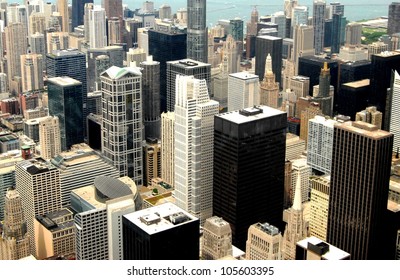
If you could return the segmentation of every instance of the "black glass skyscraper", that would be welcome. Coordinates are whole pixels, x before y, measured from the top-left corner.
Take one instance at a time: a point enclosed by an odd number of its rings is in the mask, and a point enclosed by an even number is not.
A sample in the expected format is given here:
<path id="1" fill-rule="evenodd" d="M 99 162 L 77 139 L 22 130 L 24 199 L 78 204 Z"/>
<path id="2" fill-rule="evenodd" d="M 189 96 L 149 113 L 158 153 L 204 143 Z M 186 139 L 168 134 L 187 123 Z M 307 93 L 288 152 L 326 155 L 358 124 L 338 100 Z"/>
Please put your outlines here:
<path id="1" fill-rule="evenodd" d="M 232 243 L 240 249 L 245 250 L 248 229 L 250 225 L 259 222 L 266 222 L 278 226 L 283 232 L 282 220 L 284 192 L 285 149 L 287 118 L 284 112 L 265 106 L 261 106 L 217 115 L 214 120 L 214 168 L 213 201 L 213 215 L 218 216 L 229 222 L 232 230 Z"/>
<path id="2" fill-rule="evenodd" d="M 271 36 L 265 35 L 263 36 L 257 36 L 256 39 L 255 53 L 256 59 L 255 74 L 259 76 L 261 82 L 263 78 L 265 73 L 265 64 L 267 55 L 270 54 L 272 59 L 272 70 L 275 75 L 277 81 L 282 88 L 281 78 L 282 66 L 282 46 L 283 42 L 282 38 Z"/>
<path id="3" fill-rule="evenodd" d="M 84 7 L 86 3 L 93 3 L 93 0 L 72 0 L 72 31 L 73 31 L 75 27 L 79 26 L 84 24 Z"/>
<path id="4" fill-rule="evenodd" d="M 206 0 L 187 0 L 187 13 L 188 17 L 187 32 L 187 58 L 195 60 L 206 63 L 208 62 L 208 33 L 206 23 Z"/>

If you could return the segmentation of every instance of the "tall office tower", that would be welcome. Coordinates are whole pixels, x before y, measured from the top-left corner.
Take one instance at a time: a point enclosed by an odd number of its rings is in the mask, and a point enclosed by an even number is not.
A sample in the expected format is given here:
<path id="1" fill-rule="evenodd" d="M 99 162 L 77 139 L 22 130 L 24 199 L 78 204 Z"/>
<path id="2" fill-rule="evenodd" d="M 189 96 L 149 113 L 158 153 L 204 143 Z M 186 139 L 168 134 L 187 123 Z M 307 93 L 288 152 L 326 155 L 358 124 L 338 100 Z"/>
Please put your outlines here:
<path id="1" fill-rule="evenodd" d="M 236 42 L 240 42 L 239 46 L 243 49 L 243 43 L 244 35 L 243 24 L 244 26 L 243 20 L 239 18 L 234 18 L 236 19 L 231 19 L 229 22 L 229 32 L 230 34 Z"/>
<path id="2" fill-rule="evenodd" d="M 218 101 L 220 105 L 220 110 L 225 110 L 226 112 L 228 105 L 228 81 L 229 77 L 228 68 L 228 58 L 225 54 L 219 67 L 220 71 L 217 75 L 213 77 L 212 84 L 213 93 L 212 95 L 214 100 Z"/>
<path id="3" fill-rule="evenodd" d="M 277 37 L 279 37 L 283 39 L 286 38 L 286 18 L 283 11 L 281 11 L 273 14 L 272 17 L 271 22 L 277 25 L 278 25 L 278 33 Z"/>
<path id="4" fill-rule="evenodd" d="M 388 14 L 388 25 L 387 34 L 390 36 L 395 33 L 396 33 L 400 32 L 400 3 L 398 2 L 393 2 L 389 5 Z"/>
<path id="5" fill-rule="evenodd" d="M 331 170 L 332 149 L 333 141 L 333 135 L 334 125 L 336 121 L 331 119 L 327 119 L 323 116 L 317 116 L 309 120 L 308 125 L 307 155 L 307 164 L 311 166 L 314 169 L 326 174 L 330 174 Z"/>
<path id="6" fill-rule="evenodd" d="M 102 89 L 103 115 L 105 114 L 102 125 L 102 153 L 109 159 L 110 159 L 120 172 L 120 176 L 127 176 L 133 179 L 137 186 L 143 186 L 142 145 L 142 74 L 138 68 L 129 67 L 123 68 L 113 66 L 101 75 Z M 121 118 L 116 118 L 119 112 L 124 112 L 125 117 Z M 112 100 L 113 106 L 108 105 Z M 120 86 L 115 87 L 116 84 Z"/>
<path id="7" fill-rule="evenodd" d="M 64 32 L 69 32 L 69 16 L 68 5 L 68 1 L 66 0 L 57 0 L 57 11 L 60 13 L 62 20 L 61 24 L 63 33 Z"/>
<path id="8" fill-rule="evenodd" d="M 309 199 L 310 188 L 309 187 L 309 179 L 312 173 L 312 171 L 311 167 L 307 164 L 307 159 L 304 157 L 303 157 L 292 160 L 292 169 L 291 173 L 292 177 L 292 186 L 291 188 L 293 192 L 295 191 L 297 182 L 296 180 L 300 175 L 300 188 L 301 202 L 303 203 L 308 201 Z M 292 197 L 292 202 L 294 205 L 294 197 Z"/>
<path id="9" fill-rule="evenodd" d="M 329 200 L 330 178 L 329 176 L 325 176 L 321 177 L 310 177 L 310 186 L 311 190 L 310 201 L 310 217 L 309 226 L 310 236 L 314 236 L 321 239 L 321 240 L 326 241 L 328 218 Z"/>
<path id="10" fill-rule="evenodd" d="M 157 61 L 153 61 L 153 57 L 149 56 L 146 61 L 145 61 L 140 64 L 140 68 L 142 68 L 142 82 L 143 122 L 145 130 L 145 138 L 154 138 L 159 139 L 160 137 L 161 124 L 160 111 L 160 63 Z"/>
<path id="11" fill-rule="evenodd" d="M 35 34 L 30 34 L 28 37 L 29 45 L 32 53 L 39 54 L 41 54 L 43 58 L 46 57 L 46 42 L 44 34 L 38 33 L 33 33 Z"/>
<path id="12" fill-rule="evenodd" d="M 290 38 L 293 38 L 293 32 L 295 27 L 302 24 L 304 25 L 308 25 L 308 15 L 309 17 L 308 7 L 306 6 L 297 6 L 293 8 L 293 9 L 291 21 L 290 32 Z"/>
<path id="13" fill-rule="evenodd" d="M 176 16 L 177 14 L 177 18 L 176 22 L 177 22 L 179 26 L 187 26 L 188 20 L 188 12 L 187 8 L 179 8 L 177 11 Z"/>
<path id="14" fill-rule="evenodd" d="M 292 163 L 291 161 L 286 159 L 285 163 L 284 180 L 284 190 L 283 209 L 285 209 L 290 208 L 292 204 L 293 199 L 292 180 L 292 173 L 291 175 L 292 167 Z"/>
<path id="15" fill-rule="evenodd" d="M 43 34 L 45 31 L 47 27 L 46 24 L 46 18 L 44 13 L 32 13 L 29 17 L 29 33 L 27 34 L 35 34 L 36 32 L 41 33 Z"/>
<path id="16" fill-rule="evenodd" d="M 320 108 L 323 114 L 327 116 L 333 117 L 333 89 L 332 91 L 333 86 L 330 85 L 331 83 L 330 69 L 328 68 L 328 64 L 325 62 L 323 67 L 319 76 L 319 86 L 316 88 L 314 88 L 313 97 L 313 101 L 318 103 L 320 104 Z M 315 91 L 318 90 L 317 92 Z"/>
<path id="17" fill-rule="evenodd" d="M 25 5 L 21 5 L 17 3 L 11 3 L 7 8 L 7 17 L 6 22 L 7 20 L 7 25 L 9 25 L 13 23 L 22 23 L 27 30 L 28 26 L 28 15 L 27 10 Z"/>
<path id="18" fill-rule="evenodd" d="M 361 44 L 362 31 L 362 27 L 361 23 L 355 22 L 351 22 L 346 25 L 345 34 L 346 34 L 345 45 L 348 46 L 355 46 L 359 47 Z"/>
<path id="19" fill-rule="evenodd" d="M 175 169 L 174 188 L 175 186 L 176 205 L 194 215 L 200 219 L 200 224 L 204 224 L 205 220 L 212 216 L 212 211 L 213 165 L 213 145 L 214 117 L 219 111 L 219 103 L 210 99 L 208 92 L 207 83 L 205 79 L 200 80 L 191 76 L 182 76 L 178 75 L 176 79 L 177 94 L 175 108 L 175 131 L 174 135 L 175 147 L 175 154 L 174 159 Z"/>
<path id="20" fill-rule="evenodd" d="M 159 140 L 154 138 L 147 138 L 143 145 L 143 153 L 144 177 L 143 182 L 144 180 L 143 186 L 151 186 L 152 182 L 152 179 L 161 178 L 161 144 Z"/>
<path id="21" fill-rule="evenodd" d="M 240 65 L 241 51 L 239 51 L 239 48 L 237 44 L 232 35 L 229 34 L 227 37 L 225 42 L 223 42 L 222 50 L 222 54 L 227 56 L 228 62 L 228 73 L 236 73 L 240 71 Z"/>
<path id="22" fill-rule="evenodd" d="M 316 0 L 313 4 L 313 18 L 314 38 L 314 42 L 315 54 L 321 54 L 323 53 L 324 43 L 324 39 L 325 29 L 324 31 L 325 24 L 326 2 L 323 0 Z"/>
<path id="23" fill-rule="evenodd" d="M 355 120 L 357 121 L 361 121 L 369 123 L 374 125 L 378 127 L 378 129 L 381 129 L 382 127 L 382 113 L 378 111 L 377 110 L 375 106 L 371 106 L 361 111 L 356 113 Z"/>
<path id="24" fill-rule="evenodd" d="M 147 59 L 146 51 L 144 49 L 140 48 L 130 48 L 128 52 L 126 54 L 127 59 L 126 57 L 127 66 L 130 67 L 137 67 L 141 63 Z"/>
<path id="25" fill-rule="evenodd" d="M 159 18 L 162 19 L 171 19 L 172 14 L 171 10 L 171 6 L 167 4 L 164 4 L 159 7 Z"/>
<path id="26" fill-rule="evenodd" d="M 88 23 L 89 41 L 90 48 L 101 48 L 107 46 L 106 20 L 106 11 L 99 6 L 95 5 L 91 10 L 88 5 L 87 13 L 88 11 Z"/>
<path id="27" fill-rule="evenodd" d="M 294 91 L 294 92 L 298 98 L 303 97 L 307 97 L 309 92 L 310 82 L 310 81 L 309 77 L 301 76 L 302 75 L 298 75 L 292 77 L 289 82 L 289 88 Z"/>
<path id="28" fill-rule="evenodd" d="M 390 132 L 393 133 L 394 137 L 393 151 L 397 153 L 397 149 L 399 149 L 400 145 L 400 122 L 396 121 L 399 110 L 400 102 L 400 76 L 398 71 L 394 71 L 394 76 L 392 88 L 392 98 L 390 112 Z"/>
<path id="29" fill-rule="evenodd" d="M 298 5 L 298 1 L 296 0 L 285 0 L 284 3 L 284 13 L 286 17 L 291 18 L 292 18 L 293 14 L 293 8 L 294 8 Z"/>
<path id="30" fill-rule="evenodd" d="M 339 2 L 331 2 L 327 8 L 327 11 L 329 11 L 329 15 L 327 15 L 329 19 L 332 19 L 334 14 L 337 14 L 344 15 L 344 5 Z"/>
<path id="31" fill-rule="evenodd" d="M 60 128 L 59 119 L 57 116 L 53 117 L 49 116 L 39 120 L 39 140 L 41 148 L 41 152 L 40 154 L 43 159 L 49 160 L 57 155 L 61 152 L 61 143 Z"/>
<path id="32" fill-rule="evenodd" d="M 208 62 L 208 53 L 207 55 L 208 47 L 207 49 L 208 30 L 206 24 L 206 0 L 188 0 L 187 3 L 188 16 L 187 33 L 187 58 L 206 63 Z"/>
<path id="33" fill-rule="evenodd" d="M 199 260 L 199 219 L 182 209 L 169 202 L 132 213 L 127 214 L 122 216 L 123 242 L 123 260 Z"/>
<path id="34" fill-rule="evenodd" d="M 60 50 L 64 50 L 69 49 L 69 34 L 66 32 L 50 32 L 46 34 L 47 40 L 47 53 L 52 53 L 53 51 Z"/>
<path id="35" fill-rule="evenodd" d="M 270 54 L 267 55 L 265 70 L 265 73 L 264 78 L 260 84 L 259 95 L 259 104 L 268 106 L 273 108 L 278 109 L 279 105 L 279 85 L 280 84 L 275 81 L 275 75 L 272 70 L 272 60 Z M 244 106 L 247 107 L 251 107 L 249 106 Z M 253 104 L 256 105 L 258 104 Z"/>
<path id="36" fill-rule="evenodd" d="M 18 191 L 13 186 L 7 190 L 5 196 L 3 233 L 0 237 L 0 260 L 17 260 L 26 257 L 30 255 L 30 237 L 27 231 L 27 223 L 24 217 L 24 213 L 23 213 L 21 197 Z"/>
<path id="37" fill-rule="evenodd" d="M 40 118 L 38 119 L 24 120 L 23 126 L 24 126 L 23 130 L 23 134 L 35 142 L 33 143 L 38 143 L 39 145 L 39 124 Z"/>
<path id="38" fill-rule="evenodd" d="M 118 18 L 114 17 L 112 18 L 108 18 L 107 22 L 107 26 L 108 36 L 107 35 L 108 41 L 108 45 L 114 45 L 119 44 L 123 42 L 122 33 L 123 26 L 122 25 L 122 21 Z"/>
<path id="39" fill-rule="evenodd" d="M 72 16 L 71 14 L 72 21 L 71 28 L 73 31 L 75 27 L 82 25 L 84 25 L 84 20 L 85 4 L 89 3 L 93 3 L 93 0 L 72 0 Z"/>
<path id="40" fill-rule="evenodd" d="M 122 260 L 124 252 L 123 247 L 125 246 L 122 234 L 123 230 L 122 220 L 124 215 L 141 209 L 142 205 L 142 201 L 136 185 L 133 180 L 125 176 L 117 179 L 106 176 L 97 176 L 91 185 L 72 190 L 71 195 L 71 209 L 75 212 L 74 221 L 76 228 L 76 260 Z"/>
<path id="41" fill-rule="evenodd" d="M 162 160 L 161 169 L 162 173 L 161 177 L 163 181 L 172 186 L 174 186 L 175 166 L 174 162 L 175 152 L 174 136 L 175 126 L 175 112 L 166 112 L 161 114 L 161 162 Z"/>
<path id="42" fill-rule="evenodd" d="M 87 87 L 89 92 L 91 91 L 100 90 L 100 75 L 103 71 L 100 70 L 106 67 L 107 69 L 112 66 L 123 67 L 124 55 L 124 50 L 122 46 L 106 46 L 99 48 L 89 48 L 87 51 Z M 102 56 L 101 59 L 97 57 Z M 107 60 L 105 56 L 109 57 Z"/>
<path id="43" fill-rule="evenodd" d="M 10 85 L 15 76 L 21 76 L 21 61 L 20 56 L 27 52 L 26 28 L 22 23 L 12 23 L 7 26 L 4 29 L 7 53 L 7 66 L 8 84 Z"/>
<path id="44" fill-rule="evenodd" d="M 146 55 L 149 55 L 149 43 L 148 32 L 149 28 L 148 28 L 142 27 L 144 28 L 138 28 L 138 32 L 137 30 L 138 36 L 138 40 L 137 47 L 145 50 Z"/>
<path id="45" fill-rule="evenodd" d="M 82 93 L 83 105 L 82 110 L 83 114 L 82 125 L 84 128 L 84 133 L 86 129 L 87 103 L 87 84 L 86 61 L 86 55 L 83 53 L 75 49 L 69 49 L 67 50 L 55 51 L 46 55 L 46 71 L 49 78 L 67 76 L 76 80 L 80 81 L 82 84 Z"/>
<path id="46" fill-rule="evenodd" d="M 85 42 L 88 43 L 90 42 L 90 25 L 89 27 L 90 11 L 92 11 L 93 10 L 95 6 L 94 3 L 85 3 L 84 8 L 84 29 Z"/>
<path id="47" fill-rule="evenodd" d="M 262 80 L 265 72 L 265 65 L 266 59 L 268 54 L 270 54 L 272 59 L 272 70 L 276 77 L 276 81 L 281 85 L 282 62 L 282 39 L 277 37 L 269 36 L 256 36 L 256 48 L 255 46 L 256 57 L 255 74 L 259 77 L 260 81 Z"/>
<path id="48" fill-rule="evenodd" d="M 335 124 L 331 176 L 327 238 L 328 242 L 350 253 L 353 260 L 371 259 L 380 259 L 384 257 L 385 246 L 382 246 L 384 236 L 382 231 L 384 214 L 387 208 L 389 180 L 390 175 L 393 141 L 393 134 L 379 129 L 375 126 L 364 122 L 348 122 Z M 348 200 L 342 197 L 353 198 Z M 353 154 L 358 156 L 348 156 Z"/>
<path id="49" fill-rule="evenodd" d="M 355 120 L 355 117 L 358 112 L 364 109 L 368 106 L 368 100 L 367 100 L 370 88 L 370 79 L 364 79 L 352 82 L 342 83 L 340 90 L 338 94 L 338 102 L 337 100 L 338 108 L 338 112 L 343 115 L 350 116 L 352 120 Z"/>
<path id="50" fill-rule="evenodd" d="M 260 104 L 260 85 L 258 76 L 247 72 L 239 72 L 237 73 L 229 74 L 228 83 L 228 111 L 233 111 L 255 106 Z"/>
<path id="51" fill-rule="evenodd" d="M 286 227 L 284 232 L 283 239 L 282 254 L 283 259 L 288 260 L 294 260 L 296 257 L 296 243 L 301 240 L 307 237 L 307 229 L 306 222 L 303 216 L 303 208 L 301 198 L 301 177 L 302 176 L 298 175 L 296 181 L 296 185 L 293 203 L 292 207 L 289 210 Z"/>
<path id="52" fill-rule="evenodd" d="M 61 143 L 61 150 L 64 151 L 68 149 L 73 145 L 84 141 L 84 131 L 83 110 L 82 83 L 79 81 L 64 75 L 63 77 L 48 78 L 48 88 L 49 110 L 50 115 L 57 116 L 59 120 Z"/>
<path id="53" fill-rule="evenodd" d="M 170 29 L 166 30 L 157 27 L 153 30 L 148 30 L 149 42 L 149 52 L 151 56 L 152 54 L 154 60 L 160 62 L 160 95 L 161 99 L 160 108 L 161 112 L 167 112 L 167 61 L 174 61 L 186 58 L 187 34 L 178 29 Z"/>
<path id="54" fill-rule="evenodd" d="M 332 37 L 331 54 L 337 54 L 340 52 L 340 48 L 344 41 L 345 33 L 344 35 L 346 23 L 346 17 L 342 17 L 344 16 L 340 14 L 334 14 L 333 16 L 332 29 Z"/>
<path id="55" fill-rule="evenodd" d="M 103 5 L 103 9 L 104 7 L 107 18 L 118 17 L 122 19 L 123 17 L 123 13 L 122 0 L 104 0 Z"/>
<path id="56" fill-rule="evenodd" d="M 297 242 L 296 247 L 296 260 L 350 260 L 350 254 L 344 251 L 339 248 L 327 243 L 320 239 L 314 236 L 309 237 L 304 239 Z"/>
<path id="57" fill-rule="evenodd" d="M 248 22 L 247 23 L 246 27 L 247 35 L 251 35 L 256 36 L 257 34 L 257 24 L 259 16 L 258 9 L 257 11 L 257 6 L 255 5 L 251 13 L 250 21 Z"/>
<path id="58" fill-rule="evenodd" d="M 389 48 L 388 44 L 387 44 L 382 41 L 379 41 L 368 44 L 368 59 L 371 60 L 371 56 L 374 54 L 381 54 L 382 52 L 386 52 L 390 49 Z"/>
<path id="59" fill-rule="evenodd" d="M 305 141 L 299 138 L 299 136 L 289 132 L 287 132 L 286 137 L 287 135 L 286 142 L 286 150 L 285 159 L 288 160 L 292 161 L 301 158 L 302 155 L 306 149 L 305 145 Z"/>
<path id="60" fill-rule="evenodd" d="M 36 257 L 34 222 L 35 215 L 42 215 L 46 213 L 61 209 L 60 181 L 60 172 L 53 164 L 41 158 L 36 158 L 27 160 L 17 163 L 15 168 L 16 184 L 16 190 L 20 193 L 22 202 L 23 213 L 27 223 L 27 228 L 30 238 L 30 253 Z"/>
<path id="61" fill-rule="evenodd" d="M 34 222 L 36 242 L 37 259 L 41 260 L 53 257 L 67 256 L 71 255 L 75 256 L 75 241 L 76 229 L 73 220 L 73 215 L 72 211 L 66 208 L 60 209 L 60 210 L 36 216 Z"/>
<path id="62" fill-rule="evenodd" d="M 300 138 L 306 141 L 306 145 L 307 144 L 308 138 L 308 130 L 309 120 L 313 118 L 317 115 L 322 115 L 322 111 L 321 111 L 319 103 L 312 102 L 308 107 L 301 111 L 301 115 L 300 117 L 301 121 L 300 126 Z"/>
<path id="63" fill-rule="evenodd" d="M 314 55 L 315 51 L 313 37 L 314 39 L 314 27 L 301 24 L 294 27 L 293 36 L 294 39 L 293 50 L 294 74 L 297 75 L 299 66 L 299 57 Z"/>
<path id="64" fill-rule="evenodd" d="M 193 59 L 183 59 L 185 60 L 167 61 L 167 70 L 166 74 L 167 80 L 167 89 L 166 93 L 167 107 L 167 111 L 172 112 L 175 110 L 176 96 L 176 76 L 178 75 L 193 76 L 197 79 L 205 79 L 207 84 L 207 88 L 210 95 L 211 89 L 211 66 L 210 64 L 192 60 Z"/>
<path id="65" fill-rule="evenodd" d="M 282 235 L 277 227 L 265 222 L 266 223 L 257 223 L 250 226 L 248 231 L 248 235 L 246 243 L 246 260 L 282 260 L 281 250 L 282 248 Z"/>
<path id="66" fill-rule="evenodd" d="M 41 54 L 27 53 L 29 54 L 21 55 L 20 61 L 21 59 L 21 66 L 22 88 L 23 92 L 39 90 L 44 88 L 43 75 L 44 66 L 43 65 L 43 58 Z"/>
<path id="67" fill-rule="evenodd" d="M 95 178 L 101 176 L 106 176 L 112 178 L 119 178 L 119 171 L 113 166 L 111 162 L 95 151 L 87 145 L 83 143 L 80 143 L 72 146 L 70 150 L 58 154 L 50 160 L 60 170 L 61 192 L 61 201 L 63 207 L 68 207 L 71 205 L 70 198 L 71 191 L 75 189 L 93 184 Z"/>
<path id="68" fill-rule="evenodd" d="M 249 226 L 255 223 L 267 221 L 277 226 L 281 226 L 284 192 L 285 147 L 287 118 L 284 112 L 265 106 L 261 106 L 254 108 L 248 108 L 241 110 L 222 114 L 215 116 L 214 147 L 214 166 L 213 215 L 221 217 L 231 224 L 233 245 L 244 251 Z M 255 187 L 249 192 L 254 195 L 249 195 L 248 183 Z M 268 188 L 264 187 L 268 181 Z M 232 156 L 226 157 L 227 153 Z M 264 165 L 263 162 L 270 162 Z"/>
<path id="69" fill-rule="evenodd" d="M 217 216 L 214 216 L 207 219 L 204 224 L 203 231 L 203 235 L 201 241 L 202 244 L 201 249 L 201 258 L 205 260 L 215 260 L 223 258 L 227 256 L 232 256 L 232 232 L 229 223 Z"/>
<path id="70" fill-rule="evenodd" d="M 0 93 L 4 93 L 3 94 L 8 92 L 7 75 L 4 73 L 0 73 Z"/>

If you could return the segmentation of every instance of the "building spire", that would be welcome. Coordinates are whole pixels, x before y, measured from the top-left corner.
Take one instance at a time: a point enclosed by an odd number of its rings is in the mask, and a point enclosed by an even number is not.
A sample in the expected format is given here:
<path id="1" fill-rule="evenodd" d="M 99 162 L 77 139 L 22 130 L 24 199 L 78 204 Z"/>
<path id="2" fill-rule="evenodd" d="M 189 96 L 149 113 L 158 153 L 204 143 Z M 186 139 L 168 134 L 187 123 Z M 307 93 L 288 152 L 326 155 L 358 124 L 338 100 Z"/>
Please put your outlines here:
<path id="1" fill-rule="evenodd" d="M 272 58 L 270 54 L 269 52 L 266 58 L 265 71 L 265 73 L 272 72 L 273 72 L 272 69 Z"/>
<path id="2" fill-rule="evenodd" d="M 295 210 L 301 211 L 302 209 L 302 199 L 301 192 L 302 194 L 301 187 L 301 177 L 299 172 L 297 175 L 297 178 L 295 190 L 294 199 L 292 208 Z"/>

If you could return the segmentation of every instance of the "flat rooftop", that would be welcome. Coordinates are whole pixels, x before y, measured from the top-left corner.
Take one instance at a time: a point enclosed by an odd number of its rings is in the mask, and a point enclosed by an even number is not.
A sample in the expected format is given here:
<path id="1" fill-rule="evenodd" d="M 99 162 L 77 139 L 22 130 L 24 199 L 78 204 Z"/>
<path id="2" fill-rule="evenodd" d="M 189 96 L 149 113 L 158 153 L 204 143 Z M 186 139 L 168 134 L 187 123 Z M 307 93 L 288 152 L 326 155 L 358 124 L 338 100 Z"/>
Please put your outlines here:
<path id="1" fill-rule="evenodd" d="M 230 121 L 234 123 L 241 124 L 249 122 L 274 116 L 282 115 L 286 116 L 286 112 L 281 111 L 268 106 L 260 105 L 260 106 L 243 109 L 244 112 L 248 112 L 250 114 L 246 115 L 242 114 L 238 111 L 233 111 L 217 115 L 217 117 Z"/>
<path id="2" fill-rule="evenodd" d="M 184 68 L 189 68 L 187 69 L 202 67 L 207 66 L 211 67 L 211 64 L 198 61 L 191 59 L 181 59 L 183 60 L 168 61 L 167 64 L 174 64 L 174 66 Z"/>
<path id="3" fill-rule="evenodd" d="M 358 88 L 365 87 L 370 85 L 370 79 L 365 79 L 357 81 L 356 81 L 343 84 L 343 86 L 346 86 L 354 88 Z"/>
<path id="4" fill-rule="evenodd" d="M 168 230 L 175 227 L 198 220 L 198 218 L 190 214 L 184 210 L 173 204 L 169 202 L 161 205 L 156 206 L 124 215 L 126 219 L 137 226 L 149 235 L 156 234 L 163 231 Z"/>
<path id="5" fill-rule="evenodd" d="M 329 245 L 329 251 L 322 255 L 323 258 L 327 260 L 338 260 L 342 259 L 347 258 L 351 255 L 350 254 L 334 246 L 329 244 L 318 238 L 313 236 L 312 236 L 297 242 L 297 246 L 298 245 L 304 248 L 308 248 L 308 243 L 310 243 L 314 245 L 316 245 L 322 242 L 328 245 Z"/>
<path id="6" fill-rule="evenodd" d="M 379 129 L 374 125 L 365 122 L 359 121 L 350 121 L 342 123 L 339 122 L 335 124 L 335 127 L 340 127 L 341 129 L 349 131 L 357 134 L 376 139 L 380 139 L 388 137 L 392 135 L 392 133 Z"/>
<path id="7" fill-rule="evenodd" d="M 62 77 L 58 77 L 48 78 L 48 81 L 61 86 L 69 86 L 75 85 L 79 85 L 83 84 L 79 81 L 70 77 L 64 76 Z"/>
<path id="8" fill-rule="evenodd" d="M 244 72 L 240 72 L 229 74 L 230 77 L 232 77 L 243 80 L 250 80 L 257 79 L 257 81 L 259 80 L 259 76 L 254 74 L 252 74 L 248 72 L 242 71 Z"/>

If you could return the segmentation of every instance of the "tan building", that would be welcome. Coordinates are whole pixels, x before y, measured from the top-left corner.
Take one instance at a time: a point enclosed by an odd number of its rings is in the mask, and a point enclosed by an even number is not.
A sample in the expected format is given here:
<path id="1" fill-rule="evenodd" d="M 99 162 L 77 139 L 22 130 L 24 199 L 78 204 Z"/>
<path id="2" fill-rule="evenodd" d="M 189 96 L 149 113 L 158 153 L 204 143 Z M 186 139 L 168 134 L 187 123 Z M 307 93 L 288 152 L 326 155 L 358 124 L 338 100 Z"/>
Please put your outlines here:
<path id="1" fill-rule="evenodd" d="M 306 148 L 305 145 L 305 141 L 298 136 L 294 134 L 290 133 L 286 133 L 286 160 L 294 160 L 300 158 L 301 156 L 304 152 Z"/>
<path id="2" fill-rule="evenodd" d="M 61 209 L 61 210 L 41 215 L 36 216 L 34 223 L 36 244 L 37 259 L 43 259 L 55 256 L 68 255 L 75 253 L 75 232 L 76 230 L 73 219 L 73 213 L 67 209 Z"/>
<path id="3" fill-rule="evenodd" d="M 306 145 L 307 144 L 308 134 L 308 124 L 309 120 L 314 118 L 316 115 L 320 115 L 323 113 L 322 112 L 318 103 L 312 102 L 314 103 L 310 103 L 310 106 L 301 111 L 301 115 L 300 120 L 301 118 L 300 129 L 300 138 L 306 141 Z"/>
<path id="4" fill-rule="evenodd" d="M 330 176 L 325 176 L 323 177 L 314 177 L 310 178 L 311 191 L 310 204 L 310 216 L 309 227 L 310 235 L 317 237 L 322 240 L 326 242 L 327 228 L 328 218 L 329 198 Z"/>
<path id="5" fill-rule="evenodd" d="M 307 158 L 303 157 L 299 158 L 292 161 L 292 190 L 295 190 L 297 182 L 298 174 L 301 178 L 301 202 L 303 203 L 307 201 L 308 201 L 309 197 L 310 190 L 309 185 L 309 179 L 312 173 L 312 171 L 311 167 L 307 163 Z M 294 203 L 294 197 L 292 197 L 293 201 Z"/>
<path id="6" fill-rule="evenodd" d="M 43 158 L 48 160 L 59 154 L 61 151 L 61 138 L 60 133 L 59 120 L 57 116 L 52 117 L 51 115 L 40 120 L 39 125 L 39 140 L 41 148 L 41 155 Z"/>
<path id="7" fill-rule="evenodd" d="M 280 91 L 279 88 L 279 84 L 275 79 L 275 75 L 272 71 L 272 59 L 270 54 L 268 54 L 266 60 L 265 74 L 262 82 L 260 82 L 260 103 L 261 105 L 265 105 L 273 108 L 278 109 L 279 105 L 279 95 Z"/>
<path id="8" fill-rule="evenodd" d="M 46 29 L 46 17 L 44 13 L 40 13 L 34 12 L 29 16 L 29 25 L 30 31 L 29 29 L 29 34 L 34 34 L 38 32 L 39 33 L 44 34 Z"/>
<path id="9" fill-rule="evenodd" d="M 62 31 L 68 33 L 69 31 L 69 15 L 68 4 L 68 0 L 57 0 L 57 10 L 60 14 L 62 19 Z"/>
<path id="10" fill-rule="evenodd" d="M 28 46 L 26 36 L 26 29 L 23 23 L 11 23 L 6 27 L 4 28 L 5 38 L 5 42 L 7 53 L 7 65 L 8 83 L 10 87 L 10 92 L 11 90 L 12 82 L 15 76 L 21 77 L 21 55 L 26 54 Z"/>
<path id="11" fill-rule="evenodd" d="M 284 209 L 291 207 L 292 203 L 293 190 L 292 189 L 292 163 L 290 160 L 286 160 L 285 165 L 284 193 Z"/>
<path id="12" fill-rule="evenodd" d="M 22 55 L 21 56 L 22 92 L 25 92 L 42 89 L 44 88 L 43 73 L 43 68 L 44 70 L 43 63 L 44 65 L 42 54 L 36 54 L 30 53 Z"/>
<path id="13" fill-rule="evenodd" d="M 207 260 L 216 260 L 228 256 L 232 256 L 232 232 L 229 223 L 219 217 L 214 216 L 209 218 L 205 221 L 203 229 L 203 233 L 201 245 L 201 255 L 202 259 Z"/>
<path id="14" fill-rule="evenodd" d="M 49 111 L 48 108 L 43 107 L 39 107 L 34 109 L 29 109 L 25 111 L 24 112 L 24 118 L 27 120 L 39 118 L 45 117 L 49 115 Z"/>
<path id="15" fill-rule="evenodd" d="M 162 121 L 161 136 L 161 158 L 162 162 L 161 169 L 162 173 L 161 178 L 168 184 L 173 186 L 174 184 L 174 154 L 174 147 L 175 113 L 173 112 L 165 112 L 167 113 L 162 113 L 161 117 Z"/>
<path id="16" fill-rule="evenodd" d="M 278 228 L 267 223 L 257 223 L 250 226 L 248 232 L 248 238 L 246 242 L 246 260 L 281 260 L 282 258 L 281 252 L 282 246 L 282 236 Z"/>
<path id="17" fill-rule="evenodd" d="M 146 143 L 143 146 L 143 150 L 144 170 L 145 174 L 144 179 L 144 185 L 147 186 L 151 184 L 153 178 L 161 178 L 161 143 L 156 139 L 147 139 Z"/>
<path id="18" fill-rule="evenodd" d="M 47 53 L 51 53 L 55 50 L 64 50 L 69 48 L 69 36 L 68 32 L 49 32 L 51 33 L 47 33 Z"/>
<path id="19" fill-rule="evenodd" d="M 298 98 L 303 97 L 307 97 L 309 92 L 310 84 L 310 78 L 305 76 L 297 75 L 299 76 L 294 76 L 290 79 L 290 83 L 289 88 L 294 91 L 297 97 Z"/>
<path id="20" fill-rule="evenodd" d="M 376 126 L 380 129 L 382 128 L 382 114 L 379 110 L 378 112 L 377 109 L 375 106 L 369 106 L 371 107 L 368 107 L 364 110 L 356 113 L 355 120 L 357 121 L 361 121 L 366 122 L 372 124 Z"/>

